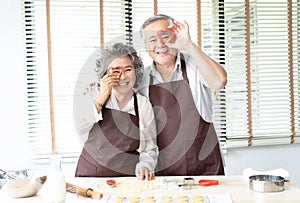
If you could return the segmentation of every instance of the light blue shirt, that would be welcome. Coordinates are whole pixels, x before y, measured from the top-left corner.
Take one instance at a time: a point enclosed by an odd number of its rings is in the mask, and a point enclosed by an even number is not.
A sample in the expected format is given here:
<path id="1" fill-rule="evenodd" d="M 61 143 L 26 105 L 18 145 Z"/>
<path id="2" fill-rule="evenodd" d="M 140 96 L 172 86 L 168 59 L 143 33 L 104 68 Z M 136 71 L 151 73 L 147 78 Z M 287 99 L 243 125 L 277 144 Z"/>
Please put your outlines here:
<path id="1" fill-rule="evenodd" d="M 192 94 L 195 105 L 199 113 L 204 120 L 208 122 L 212 122 L 213 107 L 212 90 L 206 86 L 206 84 L 196 67 L 196 65 L 192 58 L 188 55 L 183 53 L 186 65 L 187 76 L 189 81 L 189 85 L 191 89 Z M 160 73 L 156 69 L 154 63 L 144 69 L 144 74 L 142 82 L 139 86 L 138 90 L 143 96 L 149 97 L 149 95 L 150 75 L 154 76 L 153 77 L 153 84 L 159 84 L 164 82 Z M 173 71 L 170 81 L 174 81 L 183 80 L 181 65 L 180 60 L 180 52 L 178 52 L 177 57 L 175 69 Z"/>

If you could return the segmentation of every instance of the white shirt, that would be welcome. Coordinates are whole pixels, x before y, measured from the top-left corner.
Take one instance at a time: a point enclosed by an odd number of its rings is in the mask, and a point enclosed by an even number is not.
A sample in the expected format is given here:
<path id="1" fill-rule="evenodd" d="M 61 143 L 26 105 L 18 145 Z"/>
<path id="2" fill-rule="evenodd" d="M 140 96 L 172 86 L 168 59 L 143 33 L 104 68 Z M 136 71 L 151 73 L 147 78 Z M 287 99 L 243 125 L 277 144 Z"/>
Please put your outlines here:
<path id="1" fill-rule="evenodd" d="M 206 84 L 196 67 L 196 65 L 191 57 L 187 54 L 183 54 L 185 59 L 187 75 L 194 102 L 197 109 L 202 118 L 208 122 L 212 122 L 213 106 L 212 94 L 212 90 L 206 86 Z M 139 86 L 138 91 L 143 95 L 149 97 L 149 89 L 148 89 L 150 82 L 150 75 L 154 76 L 153 77 L 153 83 L 156 84 L 164 83 L 160 73 L 155 69 L 154 63 L 150 66 L 144 69 L 144 77 L 142 82 Z M 177 57 L 175 68 L 173 71 L 170 81 L 177 81 L 183 79 L 180 61 L 180 52 L 178 52 Z"/>
<path id="2" fill-rule="evenodd" d="M 157 163 L 158 149 L 156 142 L 156 127 L 152 105 L 147 98 L 137 93 L 137 99 L 139 115 L 140 142 L 139 147 L 137 151 L 140 153 L 139 157 L 139 161 L 136 166 L 136 170 L 143 166 L 148 168 L 153 173 Z M 87 140 L 89 132 L 95 123 L 102 119 L 102 113 L 98 114 L 93 101 L 94 96 L 96 95 L 98 91 L 94 89 L 90 93 L 85 95 L 80 98 L 81 99 L 80 104 L 85 105 L 90 105 L 90 110 L 86 108 L 80 108 L 80 110 L 76 110 L 80 116 L 75 116 L 75 122 L 80 138 L 83 143 Z M 134 104 L 134 96 L 124 108 L 120 110 L 115 96 L 112 92 L 110 97 L 106 103 L 106 108 L 108 108 L 123 111 L 135 115 Z"/>

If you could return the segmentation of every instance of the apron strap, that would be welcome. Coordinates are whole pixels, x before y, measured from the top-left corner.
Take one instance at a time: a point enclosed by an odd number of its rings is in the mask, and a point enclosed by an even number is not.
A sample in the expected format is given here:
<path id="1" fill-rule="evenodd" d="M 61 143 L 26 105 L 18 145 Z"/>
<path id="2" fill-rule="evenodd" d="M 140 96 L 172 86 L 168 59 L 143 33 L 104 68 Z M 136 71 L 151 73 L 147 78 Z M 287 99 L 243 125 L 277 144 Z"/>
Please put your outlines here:
<path id="1" fill-rule="evenodd" d="M 133 95 L 134 99 L 134 108 L 136 116 L 139 118 L 139 113 L 137 99 L 137 98 L 135 91 Z M 101 111 L 105 108 L 106 104 L 110 97 L 110 95 L 106 101 L 105 101 L 101 110 Z"/>
<path id="2" fill-rule="evenodd" d="M 180 59 L 181 63 L 182 75 L 185 80 L 189 83 L 189 81 L 187 75 L 186 69 L 186 65 L 185 61 L 184 56 L 181 52 L 180 55 Z"/>
<path id="3" fill-rule="evenodd" d="M 134 107 L 136 116 L 139 118 L 139 113 L 137 101 L 137 96 L 135 92 L 133 96 L 134 98 Z"/>

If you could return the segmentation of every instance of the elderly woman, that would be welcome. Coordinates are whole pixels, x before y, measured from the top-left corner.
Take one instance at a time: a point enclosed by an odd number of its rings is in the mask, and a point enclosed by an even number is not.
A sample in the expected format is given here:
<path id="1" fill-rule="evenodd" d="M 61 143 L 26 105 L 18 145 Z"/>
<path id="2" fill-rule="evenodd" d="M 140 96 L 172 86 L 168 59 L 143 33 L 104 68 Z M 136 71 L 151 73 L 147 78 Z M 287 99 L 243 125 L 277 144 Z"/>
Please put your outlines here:
<path id="1" fill-rule="evenodd" d="M 110 48 L 102 49 L 101 58 L 97 60 L 97 75 L 100 82 L 100 87 L 93 98 L 95 115 L 95 122 L 82 118 L 87 122 L 83 125 L 89 132 L 80 131 L 81 134 L 88 133 L 88 137 L 84 144 L 83 149 L 78 161 L 75 176 L 103 177 L 126 176 L 136 176 L 143 180 L 150 180 L 154 179 L 154 169 L 157 163 L 158 149 L 156 143 L 156 131 L 154 115 L 152 107 L 147 98 L 139 94 L 134 92 L 134 88 L 138 83 L 142 77 L 143 69 L 143 63 L 134 48 L 120 43 L 116 43 Z"/>

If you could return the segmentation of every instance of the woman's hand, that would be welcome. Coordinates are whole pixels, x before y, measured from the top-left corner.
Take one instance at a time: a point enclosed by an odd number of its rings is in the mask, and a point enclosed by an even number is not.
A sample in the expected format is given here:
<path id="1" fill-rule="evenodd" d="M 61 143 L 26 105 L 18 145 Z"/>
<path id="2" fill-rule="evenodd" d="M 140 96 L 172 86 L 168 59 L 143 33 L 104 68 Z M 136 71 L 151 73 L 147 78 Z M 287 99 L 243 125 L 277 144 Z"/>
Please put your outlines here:
<path id="1" fill-rule="evenodd" d="M 101 78 L 100 81 L 100 91 L 99 93 L 101 94 L 110 95 L 112 90 L 112 88 L 113 88 L 118 85 L 118 84 L 120 80 L 118 76 L 111 74 L 107 74 Z"/>
<path id="2" fill-rule="evenodd" d="M 149 171 L 149 169 L 145 167 L 143 167 L 139 168 L 136 172 L 136 175 L 139 179 L 144 180 L 153 180 L 155 177 L 154 173 Z"/>
<path id="3" fill-rule="evenodd" d="M 112 89 L 116 86 L 118 85 L 120 78 L 119 80 L 118 76 L 111 74 L 107 74 L 101 78 L 100 81 L 100 90 L 99 92 L 94 99 L 95 104 L 98 112 L 99 113 L 102 107 L 111 93 Z"/>

